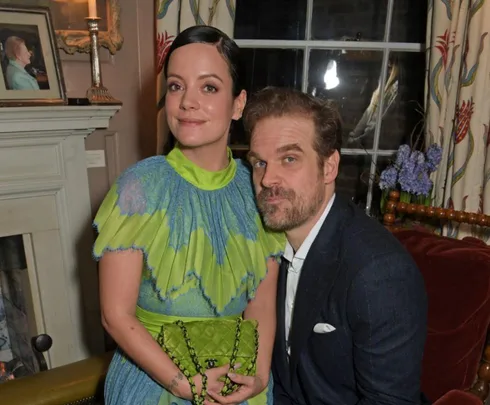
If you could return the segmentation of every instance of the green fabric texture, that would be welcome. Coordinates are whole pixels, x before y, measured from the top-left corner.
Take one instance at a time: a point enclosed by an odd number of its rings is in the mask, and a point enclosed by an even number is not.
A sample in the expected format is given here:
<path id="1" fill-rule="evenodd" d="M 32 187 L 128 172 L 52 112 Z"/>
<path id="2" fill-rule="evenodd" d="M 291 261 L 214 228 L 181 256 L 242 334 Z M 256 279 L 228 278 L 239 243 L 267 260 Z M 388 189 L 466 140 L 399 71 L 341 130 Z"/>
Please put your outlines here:
<path id="1" fill-rule="evenodd" d="M 191 317 L 184 317 L 160 314 L 154 312 L 148 311 L 138 306 L 137 305 L 135 314 L 137 319 L 143 324 L 151 335 L 156 338 L 161 331 L 162 325 L 166 324 L 170 324 L 174 323 L 179 320 L 182 320 L 186 322 L 203 321 L 211 321 L 217 318 Z M 232 315 L 228 316 L 222 316 L 218 318 L 222 320 L 234 321 L 240 317 L 240 315 Z"/>
<path id="2" fill-rule="evenodd" d="M 251 211 L 247 218 L 235 218 L 228 213 L 233 211 L 233 204 L 251 204 L 248 190 L 241 195 L 234 191 L 227 191 L 227 187 L 237 174 L 237 162 L 231 158 L 229 149 L 230 163 L 226 169 L 216 172 L 209 172 L 200 168 L 187 158 L 177 146 L 161 161 L 168 167 L 156 184 L 167 194 L 170 201 L 167 205 L 152 202 L 152 195 L 163 192 L 151 190 L 144 178 L 134 175 L 134 181 L 114 184 L 100 207 L 94 222 L 99 234 L 93 249 L 94 258 L 98 259 L 107 251 L 138 249 L 144 253 L 145 267 L 150 271 L 153 282 L 162 299 L 172 299 L 194 288 L 199 288 L 220 314 L 233 298 L 245 293 L 252 299 L 260 282 L 267 274 L 266 259 L 270 257 L 279 258 L 285 246 L 285 234 L 266 231 L 257 212 Z M 196 220 L 193 209 L 184 204 L 188 201 L 199 201 L 201 193 L 212 193 L 221 192 L 220 202 L 226 211 L 220 214 L 225 225 L 217 231 L 213 228 L 211 233 L 206 227 L 205 218 Z M 180 210 L 184 211 L 180 217 L 185 218 L 184 226 L 190 222 L 197 223 L 195 227 L 183 226 L 182 229 L 191 229 L 188 240 L 179 246 L 173 246 L 171 242 L 178 231 L 174 219 Z M 143 209 L 124 210 L 124 198 L 135 192 L 142 194 L 138 201 Z M 252 237 L 228 229 L 239 229 L 240 221 L 253 224 L 257 231 Z M 191 191 L 175 185 L 178 181 L 168 181 L 173 171 L 195 187 Z M 218 257 L 216 245 L 213 241 L 213 232 L 224 239 L 223 257 Z M 183 206 L 175 206 L 180 198 Z M 168 212 L 172 206 L 172 217 Z M 234 195 L 229 198 L 226 193 Z"/>
<path id="3" fill-rule="evenodd" d="M 227 148 L 227 152 L 229 160 L 229 165 L 223 170 L 212 172 L 203 169 L 195 164 L 185 156 L 178 146 L 172 150 L 167 156 L 167 160 L 171 166 L 175 168 L 180 175 L 190 183 L 199 188 L 199 189 L 211 191 L 225 187 L 235 176 L 237 168 L 237 163 L 233 158 L 231 149 Z"/>
<path id="4" fill-rule="evenodd" d="M 241 365 L 234 370 L 239 374 L 246 375 L 255 375 L 258 346 L 258 340 L 257 321 L 251 320 L 235 320 L 217 318 L 213 320 L 184 322 L 180 327 L 178 323 L 164 324 L 157 339 L 162 348 L 184 373 L 187 378 L 199 373 L 198 367 L 205 369 L 217 367 L 229 364 L 232 368 L 236 363 Z"/>

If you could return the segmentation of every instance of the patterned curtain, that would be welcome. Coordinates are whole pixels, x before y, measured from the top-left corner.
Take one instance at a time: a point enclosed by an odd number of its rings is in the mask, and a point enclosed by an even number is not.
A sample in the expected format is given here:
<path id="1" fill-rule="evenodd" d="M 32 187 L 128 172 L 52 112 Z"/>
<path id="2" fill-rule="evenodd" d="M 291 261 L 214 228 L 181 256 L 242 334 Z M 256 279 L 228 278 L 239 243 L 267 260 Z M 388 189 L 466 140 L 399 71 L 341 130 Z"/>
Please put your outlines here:
<path id="1" fill-rule="evenodd" d="M 233 38 L 235 10 L 235 0 L 156 0 L 156 28 L 157 32 L 156 37 L 157 44 L 156 48 L 157 52 L 157 95 L 158 110 L 157 136 L 157 154 L 162 154 L 168 133 L 168 128 L 166 124 L 163 104 L 162 100 L 165 93 L 165 80 L 162 72 L 163 64 L 166 55 L 173 40 L 178 33 L 191 26 L 196 25 L 211 25 L 220 29 Z"/>
<path id="2" fill-rule="evenodd" d="M 490 135 L 490 0 L 430 0 L 429 5 L 427 38 L 428 64 L 426 94 L 427 98 L 426 144 L 435 142 L 443 147 L 443 157 L 438 170 L 434 175 L 434 196 L 436 205 L 459 210 L 490 214 Z M 460 238 L 470 235 L 482 237 L 488 241 L 490 234 L 475 233 L 477 229 L 463 224 L 459 227 L 448 226 L 443 231 L 445 235 Z"/>

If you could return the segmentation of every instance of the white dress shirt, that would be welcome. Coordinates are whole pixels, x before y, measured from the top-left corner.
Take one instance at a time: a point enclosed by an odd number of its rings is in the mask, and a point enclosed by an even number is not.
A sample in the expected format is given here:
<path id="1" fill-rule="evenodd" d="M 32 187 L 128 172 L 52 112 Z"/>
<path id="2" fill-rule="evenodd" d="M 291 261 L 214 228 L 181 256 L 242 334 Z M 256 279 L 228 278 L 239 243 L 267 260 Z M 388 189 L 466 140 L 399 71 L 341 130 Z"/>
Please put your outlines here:
<path id="1" fill-rule="evenodd" d="M 285 309 L 285 325 L 286 343 L 288 354 L 290 351 L 289 338 L 296 292 L 303 264 L 310 248 L 317 236 L 333 204 L 335 197 L 335 193 L 328 203 L 322 215 L 310 231 L 306 238 L 301 245 L 296 254 L 288 241 L 287 243 L 283 257 L 289 262 L 286 292 Z"/>

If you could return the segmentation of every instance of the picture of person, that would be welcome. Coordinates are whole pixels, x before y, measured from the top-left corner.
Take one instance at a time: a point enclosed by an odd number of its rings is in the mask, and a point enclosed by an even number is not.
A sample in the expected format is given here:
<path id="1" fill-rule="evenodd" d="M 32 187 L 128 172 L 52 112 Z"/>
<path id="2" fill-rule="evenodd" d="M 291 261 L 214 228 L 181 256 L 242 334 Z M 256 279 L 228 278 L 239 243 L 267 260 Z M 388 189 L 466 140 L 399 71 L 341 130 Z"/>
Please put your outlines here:
<path id="1" fill-rule="evenodd" d="M 37 26 L 32 25 L 8 24 L 0 24 L 0 37 L 1 63 L 5 85 L 7 90 L 42 90 L 50 88 L 47 74 Z"/>

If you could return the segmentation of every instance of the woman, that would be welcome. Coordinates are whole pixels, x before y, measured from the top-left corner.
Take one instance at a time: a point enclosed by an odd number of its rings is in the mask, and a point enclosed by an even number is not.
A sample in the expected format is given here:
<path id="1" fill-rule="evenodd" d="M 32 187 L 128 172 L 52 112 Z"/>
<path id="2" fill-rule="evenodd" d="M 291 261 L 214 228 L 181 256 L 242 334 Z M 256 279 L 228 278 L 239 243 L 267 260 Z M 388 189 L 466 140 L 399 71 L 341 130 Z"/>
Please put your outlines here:
<path id="1" fill-rule="evenodd" d="M 165 107 L 168 124 L 177 141 L 177 146 L 166 156 L 151 157 L 128 169 L 109 191 L 94 221 L 99 234 L 94 247 L 94 256 L 100 259 L 100 286 L 103 325 L 119 346 L 110 367 L 106 382 L 106 403 L 110 405 L 171 404 L 188 404 L 192 397 L 189 383 L 155 341 L 162 323 L 171 319 L 212 319 L 217 317 L 242 315 L 246 319 L 256 319 L 259 324 L 259 345 L 256 377 L 230 376 L 242 384 L 239 391 L 225 398 L 229 401 L 259 405 L 272 404 L 271 383 L 269 379 L 271 355 L 275 330 L 275 301 L 278 266 L 277 261 L 285 242 L 282 235 L 268 233 L 264 230 L 256 208 L 249 171 L 240 162 L 232 159 L 227 143 L 231 121 L 240 119 L 247 98 L 239 77 L 239 48 L 223 32 L 211 27 L 194 26 L 184 31 L 173 41 L 164 66 L 167 88 Z M 224 384 L 218 380 L 229 370 L 224 366 L 207 371 L 209 395 L 216 397 Z M 202 379 L 197 375 L 192 378 L 198 392 L 202 386 Z"/>
<path id="2" fill-rule="evenodd" d="M 5 53 L 9 62 L 6 69 L 6 81 L 10 90 L 39 90 L 39 85 L 36 79 L 29 74 L 24 68 L 31 63 L 31 54 L 27 48 L 24 39 L 14 36 L 10 36 L 5 42 Z"/>

